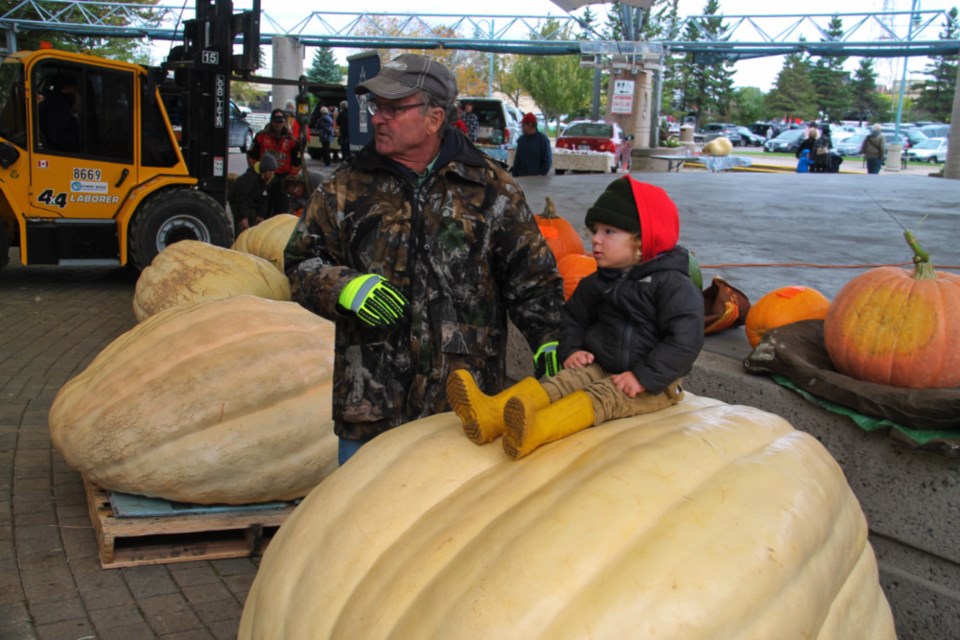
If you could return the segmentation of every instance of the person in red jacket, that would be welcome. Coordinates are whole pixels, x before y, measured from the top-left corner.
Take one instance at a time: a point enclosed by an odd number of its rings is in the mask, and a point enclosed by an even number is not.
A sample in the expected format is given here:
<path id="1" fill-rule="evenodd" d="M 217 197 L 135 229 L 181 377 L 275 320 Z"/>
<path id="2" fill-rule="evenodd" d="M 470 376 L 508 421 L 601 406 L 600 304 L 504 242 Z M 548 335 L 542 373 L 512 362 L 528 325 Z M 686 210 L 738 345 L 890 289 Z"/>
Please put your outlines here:
<path id="1" fill-rule="evenodd" d="M 268 217 L 289 211 L 288 198 L 282 188 L 283 178 L 289 175 L 299 175 L 302 163 L 302 152 L 299 143 L 286 126 L 286 115 L 283 109 L 273 109 L 270 120 L 264 129 L 257 133 L 248 155 L 253 161 L 260 161 L 265 154 L 271 154 L 276 161 L 277 167 L 275 175 L 277 179 L 270 183 L 268 193 Z"/>

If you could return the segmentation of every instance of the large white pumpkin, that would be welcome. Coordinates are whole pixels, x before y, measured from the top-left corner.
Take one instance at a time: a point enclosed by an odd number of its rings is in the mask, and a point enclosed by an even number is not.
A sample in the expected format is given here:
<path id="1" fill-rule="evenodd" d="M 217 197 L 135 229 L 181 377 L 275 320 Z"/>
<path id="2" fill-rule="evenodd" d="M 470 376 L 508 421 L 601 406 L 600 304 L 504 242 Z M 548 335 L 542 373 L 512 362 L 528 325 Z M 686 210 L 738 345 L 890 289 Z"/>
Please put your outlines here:
<path id="1" fill-rule="evenodd" d="M 509 461 L 498 442 L 480 447 L 467 440 L 454 414 L 442 414 L 392 430 L 363 447 L 357 455 L 313 490 L 283 525 L 267 551 L 244 608 L 240 639 L 505 638 L 557 638 L 759 639 L 894 639 L 892 615 L 881 588 L 864 516 L 838 465 L 818 442 L 773 414 L 689 395 L 683 402 L 659 413 L 609 422 L 543 447 L 518 462 Z"/>
<path id="2" fill-rule="evenodd" d="M 49 412 L 50 439 L 69 465 L 103 488 L 184 502 L 241 504 L 300 498 L 337 467 L 337 439 L 332 432 L 331 380 L 333 365 L 334 325 L 291 302 L 276 302 L 253 296 L 239 296 L 168 309 L 148 318 L 107 346 L 84 371 L 61 387 Z"/>
<path id="3" fill-rule="evenodd" d="M 222 248 L 208 243 L 185 239 L 166 247 L 139 276 L 135 288 L 133 307 L 136 318 L 140 321 L 162 310 L 181 305 L 245 294 L 276 300 L 289 301 L 291 297 L 289 282 L 286 276 L 267 260 L 249 253 Z"/>
<path id="4" fill-rule="evenodd" d="M 236 239 L 231 248 L 237 251 L 255 255 L 268 261 L 280 271 L 284 272 L 284 252 L 289 239 L 300 219 L 296 216 L 285 212 L 271 217 L 260 223 L 241 232 Z"/>

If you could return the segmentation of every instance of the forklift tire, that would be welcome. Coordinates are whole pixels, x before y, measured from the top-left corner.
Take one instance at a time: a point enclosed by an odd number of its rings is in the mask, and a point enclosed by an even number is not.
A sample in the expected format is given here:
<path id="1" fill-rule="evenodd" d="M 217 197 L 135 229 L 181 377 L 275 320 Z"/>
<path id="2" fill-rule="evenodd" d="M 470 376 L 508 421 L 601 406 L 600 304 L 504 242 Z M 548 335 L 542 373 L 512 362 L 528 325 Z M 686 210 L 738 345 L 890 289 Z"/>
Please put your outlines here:
<path id="1" fill-rule="evenodd" d="M 240 152 L 245 154 L 249 151 L 253 144 L 253 135 L 252 131 L 248 129 L 245 133 L 243 141 L 239 148 Z"/>
<path id="2" fill-rule="evenodd" d="M 209 195 L 196 190 L 179 188 L 158 192 L 146 200 L 136 213 L 128 231 L 128 262 L 141 271 L 150 264 L 154 257 L 169 245 L 182 240 L 193 240 L 210 243 L 222 247 L 230 247 L 233 240 L 233 229 L 231 221 L 221 205 Z"/>
<path id="3" fill-rule="evenodd" d="M 0 271 L 7 266 L 9 262 L 10 238 L 6 228 L 6 223 L 0 219 Z"/>

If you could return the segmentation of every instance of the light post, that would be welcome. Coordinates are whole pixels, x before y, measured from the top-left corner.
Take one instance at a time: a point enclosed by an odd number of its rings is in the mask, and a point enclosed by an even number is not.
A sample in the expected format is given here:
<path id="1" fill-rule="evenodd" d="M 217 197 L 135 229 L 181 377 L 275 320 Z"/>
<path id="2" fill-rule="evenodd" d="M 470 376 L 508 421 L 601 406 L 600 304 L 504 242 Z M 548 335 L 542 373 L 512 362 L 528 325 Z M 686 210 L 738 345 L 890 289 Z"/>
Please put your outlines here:
<path id="1" fill-rule="evenodd" d="M 488 53 L 488 80 L 487 97 L 492 97 L 493 89 L 494 65 L 494 55 L 492 51 Z M 477 32 L 482 33 L 479 28 L 482 23 L 486 23 L 489 28 L 488 34 L 488 38 L 491 43 L 493 42 L 495 36 L 494 27 L 494 21 L 491 19 L 480 19 L 475 21 L 478 26 Z"/>
<path id="2" fill-rule="evenodd" d="M 905 88 L 908 72 L 909 53 L 904 58 L 900 87 L 899 88 L 898 103 L 895 124 L 895 136 L 899 136 L 902 116 Z M 913 0 L 908 28 L 907 42 L 908 48 L 912 41 L 914 24 L 920 19 L 916 13 L 918 9 L 919 0 Z"/>

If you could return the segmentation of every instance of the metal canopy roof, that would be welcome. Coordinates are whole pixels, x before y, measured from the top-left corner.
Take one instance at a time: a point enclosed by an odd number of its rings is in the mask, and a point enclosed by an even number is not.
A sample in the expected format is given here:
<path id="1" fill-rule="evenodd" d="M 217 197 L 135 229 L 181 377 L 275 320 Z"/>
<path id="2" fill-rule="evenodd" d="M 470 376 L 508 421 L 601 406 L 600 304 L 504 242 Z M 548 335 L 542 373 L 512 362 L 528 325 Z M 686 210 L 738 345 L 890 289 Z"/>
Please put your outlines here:
<path id="1" fill-rule="evenodd" d="M 722 20 L 723 30 L 712 40 L 659 42 L 668 52 L 701 54 L 731 61 L 804 51 L 819 56 L 903 57 L 948 55 L 960 52 L 960 40 L 942 40 L 938 37 L 950 15 L 946 11 L 939 10 L 908 12 L 762 15 L 698 15 L 682 19 L 678 33 L 685 33 L 689 26 L 704 32 L 708 21 Z M 539 34 L 547 20 L 555 21 L 561 33 L 567 27 L 578 33 L 585 29 L 574 15 L 468 15 L 411 13 L 379 14 L 363 12 L 310 12 L 293 25 L 286 28 L 264 11 L 261 17 L 261 44 L 269 44 L 275 36 L 294 37 L 307 46 L 363 49 L 444 49 L 536 55 L 579 54 L 586 51 L 594 40 L 564 40 Z M 14 30 L 41 29 L 91 37 L 123 37 L 173 41 L 182 38 L 181 21 L 194 17 L 192 9 L 184 16 L 184 6 L 130 4 L 73 0 L 23 0 L 0 17 L 0 27 Z M 829 22 L 836 16 L 844 21 L 844 36 L 839 40 L 828 40 Z M 609 43 L 618 48 L 631 43 Z"/>

